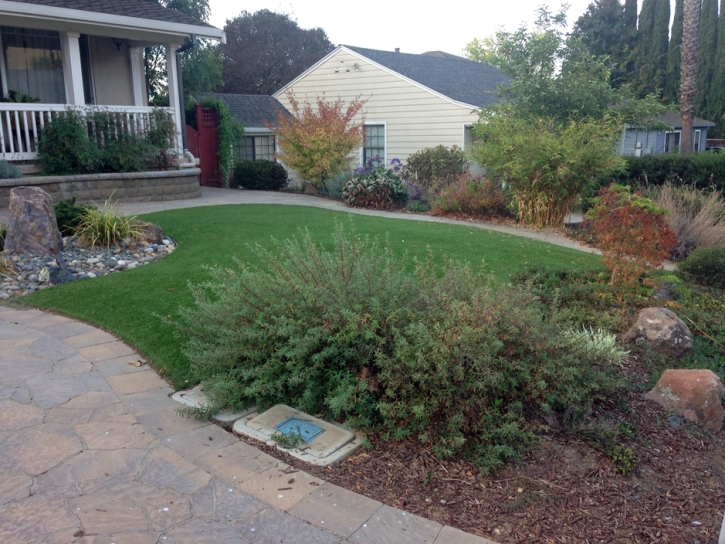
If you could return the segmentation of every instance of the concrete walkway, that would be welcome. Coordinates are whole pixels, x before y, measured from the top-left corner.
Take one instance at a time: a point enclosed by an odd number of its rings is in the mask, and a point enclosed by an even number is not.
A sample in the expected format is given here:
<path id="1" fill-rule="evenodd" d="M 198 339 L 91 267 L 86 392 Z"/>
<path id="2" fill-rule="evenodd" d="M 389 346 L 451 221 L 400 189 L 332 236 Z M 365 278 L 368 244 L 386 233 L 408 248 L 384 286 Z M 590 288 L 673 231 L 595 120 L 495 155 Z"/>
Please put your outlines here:
<path id="1" fill-rule="evenodd" d="M 247 444 L 213 424 L 177 416 L 177 403 L 168 397 L 172 390 L 147 364 L 137 367 L 128 362 L 142 360 L 132 349 L 109 334 L 71 319 L 34 310 L 18 310 L 0 305 L 0 543 L 9 544 L 47 543 L 122 544 L 340 543 L 383 544 L 433 543 L 438 544 L 492 544 L 482 539 L 399 510 L 325 482 L 289 466 Z"/>

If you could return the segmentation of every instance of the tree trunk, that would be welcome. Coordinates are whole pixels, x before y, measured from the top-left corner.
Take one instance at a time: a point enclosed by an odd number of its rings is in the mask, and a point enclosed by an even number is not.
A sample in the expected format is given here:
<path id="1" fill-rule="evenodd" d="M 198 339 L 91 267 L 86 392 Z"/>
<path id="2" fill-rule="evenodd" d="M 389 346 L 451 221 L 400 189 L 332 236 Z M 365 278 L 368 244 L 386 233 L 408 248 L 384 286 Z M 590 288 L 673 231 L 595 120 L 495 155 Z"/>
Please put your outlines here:
<path id="1" fill-rule="evenodd" d="M 681 77 L 680 99 L 682 127 L 681 140 L 681 153 L 688 154 L 693 151 L 692 132 L 695 106 L 699 24 L 700 20 L 701 0 L 685 0 L 684 5 L 683 37 L 682 46 Z"/>

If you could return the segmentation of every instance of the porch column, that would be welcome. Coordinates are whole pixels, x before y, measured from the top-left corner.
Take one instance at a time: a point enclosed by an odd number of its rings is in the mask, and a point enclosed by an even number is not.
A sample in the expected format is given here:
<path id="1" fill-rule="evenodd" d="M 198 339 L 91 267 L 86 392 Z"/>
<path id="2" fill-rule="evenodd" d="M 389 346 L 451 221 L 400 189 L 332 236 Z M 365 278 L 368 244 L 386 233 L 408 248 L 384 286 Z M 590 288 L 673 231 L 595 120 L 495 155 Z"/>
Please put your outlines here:
<path id="1" fill-rule="evenodd" d="M 169 104 L 173 112 L 178 134 L 177 142 L 176 146 L 180 154 L 183 153 L 181 142 L 182 131 L 186 128 L 181 126 L 181 113 L 180 106 L 181 102 L 179 94 L 179 75 L 176 60 L 176 51 L 180 46 L 177 44 L 166 44 L 166 51 L 167 77 L 169 95 Z"/>
<path id="2" fill-rule="evenodd" d="M 85 105 L 80 48 L 79 41 L 80 33 L 69 31 L 60 32 L 62 57 L 63 63 L 63 69 L 66 97 L 66 103 L 77 106 L 81 106 Z"/>
<path id="3" fill-rule="evenodd" d="M 132 76 L 134 102 L 134 106 L 145 106 L 147 105 L 144 100 L 144 95 L 145 77 L 143 63 L 143 47 L 135 47 L 129 49 L 130 61 Z"/>

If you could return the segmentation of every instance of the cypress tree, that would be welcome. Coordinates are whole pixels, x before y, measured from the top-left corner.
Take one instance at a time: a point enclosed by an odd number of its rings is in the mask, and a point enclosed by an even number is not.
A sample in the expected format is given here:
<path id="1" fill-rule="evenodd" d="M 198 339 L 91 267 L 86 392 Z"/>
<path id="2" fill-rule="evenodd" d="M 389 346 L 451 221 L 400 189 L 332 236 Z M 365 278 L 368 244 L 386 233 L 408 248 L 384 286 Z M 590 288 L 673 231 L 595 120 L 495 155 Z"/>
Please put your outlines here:
<path id="1" fill-rule="evenodd" d="M 725 0 L 721 0 L 719 16 L 717 22 L 717 40 L 716 63 L 710 89 L 712 99 L 709 110 L 709 118 L 707 119 L 717 123 L 717 126 L 712 128 L 707 135 L 717 138 L 721 138 L 725 137 Z"/>
<path id="2" fill-rule="evenodd" d="M 717 49 L 717 23 L 718 13 L 717 0 L 703 0 L 698 40 L 698 60 L 696 84 L 697 88 L 697 95 L 695 105 L 695 116 L 709 117 L 713 108 L 709 107 L 714 103 L 712 82 L 715 70 Z"/>
<path id="3" fill-rule="evenodd" d="M 651 53 L 652 63 L 652 88 L 661 92 L 664 86 L 667 63 L 668 46 L 669 42 L 670 0 L 658 0 L 655 7 L 655 17 L 653 30 L 652 49 Z M 715 2 L 718 0 L 710 0 Z"/>
<path id="4" fill-rule="evenodd" d="M 664 97 L 668 102 L 676 104 L 679 103 L 679 98 L 681 74 L 682 41 L 684 10 L 684 0 L 676 0 L 674 19 L 668 49 L 667 64 L 664 88 Z"/>
<path id="5" fill-rule="evenodd" d="M 640 95 L 644 95 L 652 91 L 653 64 L 652 57 L 654 37 L 655 15 L 657 0 L 644 0 L 638 22 L 638 28 L 634 61 L 634 83 L 635 91 Z"/>
<path id="6" fill-rule="evenodd" d="M 637 27 L 637 14 L 638 4 L 637 0 L 625 0 L 624 8 L 623 12 L 624 20 L 625 27 L 631 31 L 636 33 Z"/>

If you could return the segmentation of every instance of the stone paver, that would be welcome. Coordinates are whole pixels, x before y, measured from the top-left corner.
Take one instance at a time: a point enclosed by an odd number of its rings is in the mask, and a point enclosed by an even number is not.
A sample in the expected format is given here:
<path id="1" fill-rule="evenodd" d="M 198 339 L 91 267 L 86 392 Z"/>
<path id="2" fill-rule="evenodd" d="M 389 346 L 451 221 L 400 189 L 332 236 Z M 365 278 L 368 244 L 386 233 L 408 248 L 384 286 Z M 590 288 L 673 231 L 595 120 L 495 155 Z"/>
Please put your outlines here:
<path id="1" fill-rule="evenodd" d="M 212 423 L 181 417 L 176 411 L 180 405 L 168 397 L 173 391 L 149 366 L 136 367 L 128 362 L 141 359 L 133 350 L 107 333 L 68 319 L 34 310 L 16 310 L 0 305 L 0 543 L 5 544 L 40 542 L 47 544 L 179 544 L 343 543 L 384 543 L 491 544 L 484 540 L 381 504 L 298 471 L 244 442 Z"/>

